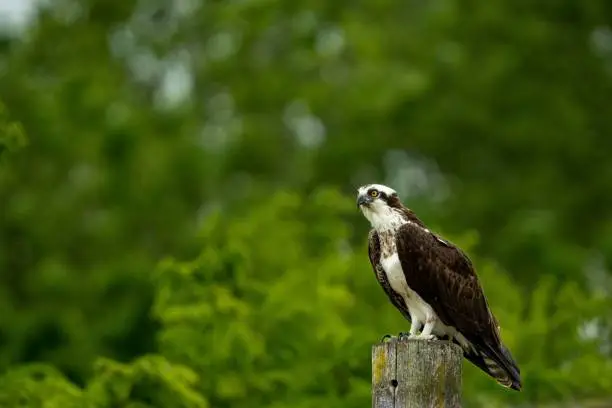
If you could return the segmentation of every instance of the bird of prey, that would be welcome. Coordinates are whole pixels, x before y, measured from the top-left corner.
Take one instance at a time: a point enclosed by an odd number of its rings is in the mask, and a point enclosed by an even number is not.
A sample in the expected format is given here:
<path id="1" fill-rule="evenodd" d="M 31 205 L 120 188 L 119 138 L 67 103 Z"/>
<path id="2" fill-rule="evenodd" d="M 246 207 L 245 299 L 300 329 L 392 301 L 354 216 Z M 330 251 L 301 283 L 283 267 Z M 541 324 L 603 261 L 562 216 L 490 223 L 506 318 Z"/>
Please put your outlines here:
<path id="1" fill-rule="evenodd" d="M 372 227 L 369 233 L 369 259 L 377 279 L 392 303 L 411 324 L 408 338 L 426 340 L 447 338 L 460 346 L 466 358 L 505 387 L 516 390 L 522 387 L 519 367 L 501 340 L 497 321 L 490 309 L 470 259 L 456 246 L 429 230 L 413 211 L 402 204 L 396 191 L 386 185 L 370 184 L 358 188 L 357 205 Z"/>

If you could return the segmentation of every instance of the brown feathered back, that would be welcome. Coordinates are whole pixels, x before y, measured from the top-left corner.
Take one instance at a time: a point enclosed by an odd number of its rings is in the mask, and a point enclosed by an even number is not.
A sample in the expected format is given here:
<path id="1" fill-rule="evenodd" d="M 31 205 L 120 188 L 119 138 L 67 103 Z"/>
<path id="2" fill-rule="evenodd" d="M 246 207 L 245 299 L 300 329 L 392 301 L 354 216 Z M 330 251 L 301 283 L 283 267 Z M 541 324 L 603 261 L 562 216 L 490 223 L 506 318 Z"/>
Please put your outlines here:
<path id="1" fill-rule="evenodd" d="M 470 260 L 459 248 L 428 230 L 423 223 L 412 211 L 401 204 L 399 197 L 395 194 L 384 198 L 388 205 L 400 212 L 408 222 L 397 230 L 394 237 L 398 255 L 408 286 L 430 305 L 443 323 L 454 328 L 463 335 L 469 343 L 469 347 L 464 347 L 464 356 L 503 385 L 517 390 L 521 388 L 520 370 L 510 353 L 501 341 L 498 324 L 489 307 L 483 291 Z M 410 321 L 410 316 L 402 297 L 391 289 L 381 264 L 380 238 L 376 230 L 371 230 L 369 236 L 369 257 L 377 279 L 394 306 Z"/>
<path id="2" fill-rule="evenodd" d="M 430 305 L 444 324 L 453 327 L 469 341 L 471 348 L 464 349 L 464 356 L 497 380 L 500 384 L 517 390 L 521 388 L 520 371 L 510 353 L 501 341 L 497 322 L 490 309 L 484 293 L 470 260 L 462 251 L 451 243 L 437 236 L 417 223 L 410 222 L 400 227 L 396 235 L 396 243 L 398 254 L 408 286 Z"/>

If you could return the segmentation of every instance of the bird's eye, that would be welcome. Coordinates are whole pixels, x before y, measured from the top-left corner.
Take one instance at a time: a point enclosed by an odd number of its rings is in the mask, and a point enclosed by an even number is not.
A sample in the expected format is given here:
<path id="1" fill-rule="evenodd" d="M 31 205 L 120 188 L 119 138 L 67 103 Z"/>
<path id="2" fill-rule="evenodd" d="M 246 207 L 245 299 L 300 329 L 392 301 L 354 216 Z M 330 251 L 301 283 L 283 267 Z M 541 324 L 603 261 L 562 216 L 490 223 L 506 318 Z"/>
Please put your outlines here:
<path id="1" fill-rule="evenodd" d="M 379 193 L 377 190 L 371 190 L 369 193 L 370 196 L 375 198 L 378 197 Z"/>

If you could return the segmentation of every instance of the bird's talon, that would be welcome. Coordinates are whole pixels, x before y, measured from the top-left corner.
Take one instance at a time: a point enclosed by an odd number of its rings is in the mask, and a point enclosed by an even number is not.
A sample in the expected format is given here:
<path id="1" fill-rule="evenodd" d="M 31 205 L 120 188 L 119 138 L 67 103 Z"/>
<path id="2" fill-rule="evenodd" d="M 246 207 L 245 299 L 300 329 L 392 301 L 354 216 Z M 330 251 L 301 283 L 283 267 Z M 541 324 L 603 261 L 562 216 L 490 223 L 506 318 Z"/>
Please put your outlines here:
<path id="1" fill-rule="evenodd" d="M 408 332 L 400 332 L 398 337 L 399 337 L 400 340 L 406 340 L 410 339 L 415 336 L 414 335 Z"/>
<path id="2" fill-rule="evenodd" d="M 418 335 L 413 336 L 410 338 L 417 340 L 423 340 L 430 341 L 437 340 L 437 338 L 435 335 L 431 334 L 427 335 L 420 334 Z"/>
<path id="3" fill-rule="evenodd" d="M 380 342 L 382 343 L 390 341 L 393 337 L 393 336 L 389 334 L 386 334 L 382 337 Z"/>

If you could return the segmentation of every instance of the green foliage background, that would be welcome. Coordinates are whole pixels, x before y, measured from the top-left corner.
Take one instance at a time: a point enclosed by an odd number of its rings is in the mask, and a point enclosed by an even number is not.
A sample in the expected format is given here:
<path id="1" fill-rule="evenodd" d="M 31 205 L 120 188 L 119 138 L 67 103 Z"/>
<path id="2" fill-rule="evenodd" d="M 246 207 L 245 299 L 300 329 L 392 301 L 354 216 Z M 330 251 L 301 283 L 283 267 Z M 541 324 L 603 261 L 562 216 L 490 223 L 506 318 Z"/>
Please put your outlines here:
<path id="1" fill-rule="evenodd" d="M 612 137 L 612 27 L 612 3 L 604 0 L 568 1 L 379 0 L 318 2 L 313 0 L 184 1 L 128 0 L 66 0 L 39 5 L 28 24 L 16 33 L 3 24 L 0 58 L 0 407 L 198 408 L 211 407 L 362 407 L 370 405 L 370 346 L 384 334 L 408 329 L 375 282 L 366 257 L 367 223 L 354 206 L 355 186 L 368 182 L 392 184 L 427 224 L 465 249 L 473 259 L 505 340 L 520 364 L 525 384 L 521 394 L 504 390 L 466 362 L 464 381 L 464 407 L 592 406 L 612 400 L 612 273 Z"/>

